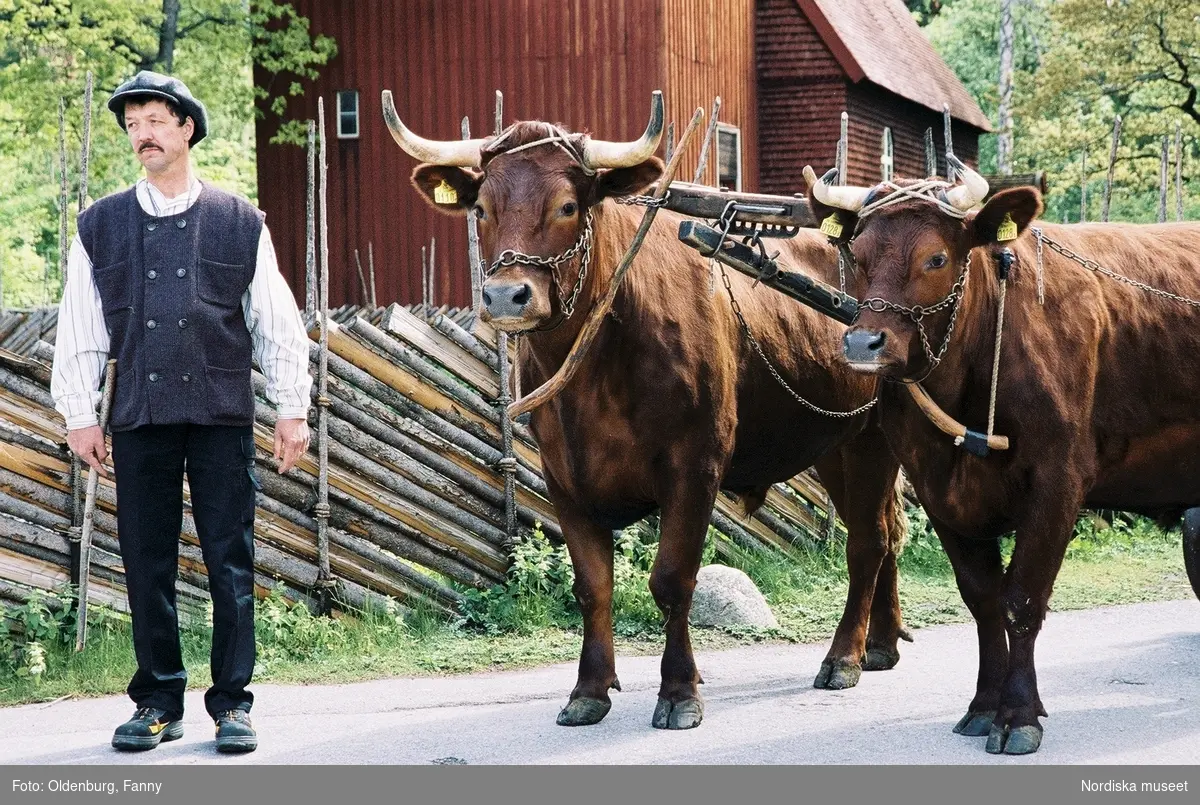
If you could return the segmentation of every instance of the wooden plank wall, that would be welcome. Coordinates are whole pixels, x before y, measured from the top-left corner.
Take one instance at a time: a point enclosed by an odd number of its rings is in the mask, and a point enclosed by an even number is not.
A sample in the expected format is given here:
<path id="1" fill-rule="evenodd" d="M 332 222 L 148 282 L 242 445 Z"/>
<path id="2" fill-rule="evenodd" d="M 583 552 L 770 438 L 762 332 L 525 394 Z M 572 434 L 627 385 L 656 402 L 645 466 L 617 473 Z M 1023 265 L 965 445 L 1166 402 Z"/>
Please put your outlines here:
<path id="1" fill-rule="evenodd" d="M 754 70 L 754 0 L 660 0 L 663 71 L 661 84 L 666 94 L 668 120 L 674 121 L 677 138 L 698 106 L 704 108 L 707 124 L 714 97 L 722 97 L 719 121 L 740 127 L 742 146 L 742 191 L 751 192 L 758 190 L 758 141 Z M 677 176 L 690 182 L 698 162 L 703 137 L 700 132 L 688 146 Z M 714 135 L 702 183 L 717 184 L 716 144 Z"/>

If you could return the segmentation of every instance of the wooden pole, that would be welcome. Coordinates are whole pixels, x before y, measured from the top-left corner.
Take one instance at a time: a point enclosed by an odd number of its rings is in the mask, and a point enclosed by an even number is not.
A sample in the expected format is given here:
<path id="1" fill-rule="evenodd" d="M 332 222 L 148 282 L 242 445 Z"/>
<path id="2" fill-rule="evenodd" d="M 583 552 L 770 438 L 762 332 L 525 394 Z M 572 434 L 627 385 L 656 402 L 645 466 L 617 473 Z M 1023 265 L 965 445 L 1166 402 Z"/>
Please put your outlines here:
<path id="1" fill-rule="evenodd" d="M 307 123 L 307 175 L 306 216 L 306 266 L 305 311 L 309 316 L 316 315 L 318 290 L 315 242 L 316 238 L 315 221 L 315 197 L 316 143 L 315 122 L 310 119 Z"/>
<path id="2" fill-rule="evenodd" d="M 952 127 L 952 119 L 949 108 L 948 103 L 943 103 L 943 110 L 944 138 L 945 149 L 945 153 L 949 155 L 953 154 Z M 957 180 L 956 172 L 950 160 L 947 158 L 947 182 L 952 184 Z"/>
<path id="3" fill-rule="evenodd" d="M 93 74 L 90 69 L 86 75 L 86 80 L 83 104 L 82 137 L 80 164 L 80 178 L 78 200 L 78 209 L 81 213 L 87 206 L 88 179 L 90 151 L 90 132 L 93 91 Z M 63 279 L 65 283 L 66 278 L 64 273 Z"/>
<path id="4" fill-rule="evenodd" d="M 1114 120 L 1108 164 L 1101 215 L 1101 222 L 1109 222 L 1110 206 L 1120 135 L 1122 122 L 1121 115 L 1116 115 Z"/>
<path id="5" fill-rule="evenodd" d="M 428 253 L 428 247 L 422 244 L 421 251 L 421 318 L 424 320 L 428 318 L 428 269 L 427 265 Z"/>
<path id="6" fill-rule="evenodd" d="M 997 126 L 997 171 L 1003 175 L 1011 175 L 1012 171 L 1013 133 L 1011 108 L 1012 104 L 1013 78 L 1014 26 L 1012 10 L 1015 0 L 1001 0 L 1001 8 L 999 42 L 999 102 Z"/>
<path id="7" fill-rule="evenodd" d="M 505 531 L 509 549 L 514 546 L 517 538 L 517 526 L 515 492 L 515 474 L 517 467 L 517 460 L 514 454 L 512 438 L 512 415 L 509 409 L 512 403 L 511 388 L 511 369 L 509 363 L 508 332 L 500 330 L 497 335 L 499 393 L 496 402 L 501 428 L 501 445 L 503 456 L 496 466 L 504 475 Z M 494 134 L 499 135 L 503 129 L 503 93 L 496 89 L 495 100 Z"/>
<path id="8" fill-rule="evenodd" d="M 847 112 L 843 111 L 840 116 L 840 132 L 836 150 L 835 163 L 838 171 L 837 182 L 838 185 L 846 185 L 848 181 L 847 170 L 848 172 L 848 116 Z"/>
<path id="9" fill-rule="evenodd" d="M 430 317 L 437 306 L 435 299 L 436 295 L 436 238 L 431 238 L 429 256 L 429 272 L 428 276 L 429 286 L 428 294 L 429 308 L 427 309 L 425 318 L 427 323 Z"/>
<path id="10" fill-rule="evenodd" d="M 693 179 L 693 184 L 698 184 L 703 176 L 708 160 L 710 145 L 718 124 L 720 110 L 722 102 L 720 96 L 716 96 L 713 103 L 710 121 L 706 129 L 705 136 L 702 142 L 699 158 Z M 719 186 L 719 154 L 718 156 L 718 167 L 713 185 L 715 187 Z"/>
<path id="11" fill-rule="evenodd" d="M 362 293 L 363 306 L 370 306 L 370 296 L 365 274 L 360 259 L 359 250 L 355 247 L 354 255 Z"/>
<path id="12" fill-rule="evenodd" d="M 323 98 L 318 98 L 320 197 L 320 241 L 321 245 L 319 290 L 320 322 L 320 347 L 318 367 L 318 392 L 317 403 L 318 425 L 318 502 L 314 510 L 318 526 L 317 537 L 318 570 L 316 584 L 322 610 L 329 612 L 332 590 L 336 583 L 331 577 L 329 565 L 329 445 L 328 422 L 328 312 L 329 271 L 328 266 L 327 176 L 325 121 Z"/>
<path id="13" fill-rule="evenodd" d="M 95 468 L 89 467 L 79 549 L 80 563 L 78 587 L 76 652 L 82 651 L 86 643 L 87 625 L 87 601 L 89 581 L 91 544 L 97 489 L 99 477 Z M 116 359 L 109 359 L 106 364 L 105 391 L 99 416 L 99 425 L 102 433 L 106 430 L 115 390 Z"/>
<path id="14" fill-rule="evenodd" d="M 674 145 L 674 120 L 667 123 L 665 151 L 665 159 L 668 163 L 673 155 Z"/>
<path id="15" fill-rule="evenodd" d="M 482 305 L 483 268 L 481 262 L 477 217 L 473 208 L 467 211 L 468 258 L 470 265 L 471 291 L 471 309 L 478 319 Z M 461 123 L 461 135 L 464 140 L 470 139 L 470 126 L 469 117 L 464 116 Z"/>
<path id="16" fill-rule="evenodd" d="M 1161 140 L 1160 163 L 1160 183 L 1157 219 L 1159 223 L 1165 223 L 1167 216 L 1167 210 L 1169 187 L 1169 141 L 1167 136 L 1163 136 Z"/>
<path id="17" fill-rule="evenodd" d="M 892 181 L 894 173 L 894 144 L 892 131 L 890 127 L 885 127 L 882 134 L 881 157 L 881 178 L 883 182 L 888 182 Z"/>
<path id="18" fill-rule="evenodd" d="M 1087 222 L 1087 188 L 1088 184 L 1087 161 L 1087 151 L 1085 147 L 1081 154 L 1081 175 L 1080 182 L 1081 196 L 1080 223 Z"/>
<path id="19" fill-rule="evenodd" d="M 373 256 L 373 242 L 369 240 L 368 247 L 368 267 L 370 283 L 370 301 L 372 309 L 378 309 L 378 304 L 376 288 L 376 277 Z"/>
<path id="20" fill-rule="evenodd" d="M 937 160 L 932 127 L 926 129 L 924 140 L 924 147 L 926 171 L 927 178 L 935 178 L 937 175 Z"/>
<path id="21" fill-rule="evenodd" d="M 68 245 L 67 237 L 68 231 L 68 195 L 67 162 L 65 139 L 65 99 L 60 97 L 58 112 L 59 177 L 60 181 L 59 210 L 60 214 L 59 239 L 59 264 L 60 278 L 65 279 L 67 271 Z M 50 264 L 47 262 L 44 276 L 43 291 L 43 304 L 48 306 L 51 300 L 49 288 L 51 280 Z"/>
<path id="22" fill-rule="evenodd" d="M 1183 221 L 1184 212 L 1183 201 L 1183 185 L 1182 178 L 1183 150 L 1182 131 L 1181 124 L 1177 121 L 1175 129 L 1175 195 L 1176 221 Z"/>
<path id="23" fill-rule="evenodd" d="M 566 385 L 577 371 L 611 307 L 622 279 L 631 266 L 658 210 L 657 206 L 649 206 L 626 253 L 614 272 L 606 294 L 591 310 L 566 359 L 555 375 L 536 390 L 510 406 L 510 415 L 515 417 L 532 410 L 556 396 Z M 666 167 L 654 191 L 654 198 L 660 198 L 667 192 L 685 145 L 702 120 L 704 113 L 702 108 L 697 108 L 688 126 L 684 131 L 672 160 Z"/>

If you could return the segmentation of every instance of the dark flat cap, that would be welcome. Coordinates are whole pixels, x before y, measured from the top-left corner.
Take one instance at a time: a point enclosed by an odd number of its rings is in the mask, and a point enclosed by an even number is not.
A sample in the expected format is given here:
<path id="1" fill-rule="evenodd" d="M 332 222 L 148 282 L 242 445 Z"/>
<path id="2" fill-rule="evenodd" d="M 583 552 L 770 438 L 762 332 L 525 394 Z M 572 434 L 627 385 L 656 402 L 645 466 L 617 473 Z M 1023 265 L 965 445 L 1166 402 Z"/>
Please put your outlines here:
<path id="1" fill-rule="evenodd" d="M 185 115 L 192 118 L 194 125 L 194 132 L 189 142 L 193 147 L 206 136 L 208 127 L 206 107 L 193 96 L 185 84 L 176 78 L 155 72 L 142 70 L 133 78 L 118 87 L 108 101 L 108 108 L 115 114 L 120 128 L 125 131 L 124 108 L 127 101 L 137 99 L 159 98 L 172 101 L 177 104 Z"/>

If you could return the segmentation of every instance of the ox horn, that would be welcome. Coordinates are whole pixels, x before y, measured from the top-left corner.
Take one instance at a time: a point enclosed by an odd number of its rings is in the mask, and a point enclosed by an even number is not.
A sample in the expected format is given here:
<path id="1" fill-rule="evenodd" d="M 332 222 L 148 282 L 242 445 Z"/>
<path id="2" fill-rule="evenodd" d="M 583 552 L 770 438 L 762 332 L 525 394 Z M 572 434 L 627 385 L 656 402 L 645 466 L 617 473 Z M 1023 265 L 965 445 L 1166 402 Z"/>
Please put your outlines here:
<path id="1" fill-rule="evenodd" d="M 989 184 L 986 179 L 977 172 L 964 164 L 954 154 L 947 154 L 947 159 L 957 174 L 961 176 L 961 184 L 946 191 L 946 201 L 957 209 L 964 211 L 969 210 L 986 197 L 989 190 Z"/>
<path id="2" fill-rule="evenodd" d="M 836 169 L 832 169 L 818 180 L 811 166 L 805 166 L 803 174 L 816 200 L 828 206 L 855 212 L 860 210 L 872 188 L 835 185 L 831 185 L 832 178 L 836 173 Z"/>
<path id="3" fill-rule="evenodd" d="M 485 140 L 479 139 L 448 141 L 435 141 L 420 137 L 407 128 L 396 112 L 391 91 L 386 89 L 381 92 L 384 118 L 393 138 L 404 151 L 419 161 L 436 165 L 479 168 L 481 163 L 481 148 Z"/>
<path id="4" fill-rule="evenodd" d="M 652 94 L 650 118 L 645 131 L 639 140 L 628 142 L 612 142 L 589 139 L 584 145 L 583 160 L 586 167 L 590 169 L 633 167 L 650 158 L 657 150 L 663 131 L 665 115 L 663 97 L 661 90 L 655 90 Z"/>

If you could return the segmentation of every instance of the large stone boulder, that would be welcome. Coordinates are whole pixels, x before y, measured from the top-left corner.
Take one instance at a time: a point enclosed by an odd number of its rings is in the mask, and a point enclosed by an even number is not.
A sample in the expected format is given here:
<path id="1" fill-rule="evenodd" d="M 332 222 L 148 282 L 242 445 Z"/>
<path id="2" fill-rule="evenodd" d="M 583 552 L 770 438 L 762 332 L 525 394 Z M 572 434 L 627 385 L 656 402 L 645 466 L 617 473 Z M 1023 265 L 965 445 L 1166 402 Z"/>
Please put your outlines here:
<path id="1" fill-rule="evenodd" d="M 778 629 L 779 625 L 762 594 L 753 582 L 743 571 L 727 566 L 715 564 L 702 567 L 699 571 L 689 619 L 692 625 L 723 628 L 734 627 L 754 627 L 766 629 Z"/>

